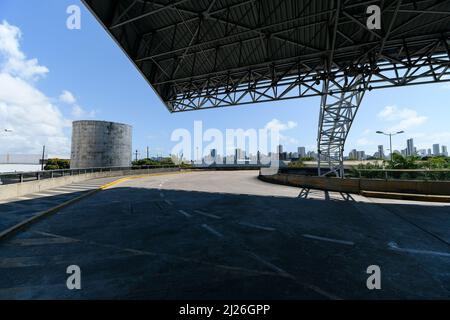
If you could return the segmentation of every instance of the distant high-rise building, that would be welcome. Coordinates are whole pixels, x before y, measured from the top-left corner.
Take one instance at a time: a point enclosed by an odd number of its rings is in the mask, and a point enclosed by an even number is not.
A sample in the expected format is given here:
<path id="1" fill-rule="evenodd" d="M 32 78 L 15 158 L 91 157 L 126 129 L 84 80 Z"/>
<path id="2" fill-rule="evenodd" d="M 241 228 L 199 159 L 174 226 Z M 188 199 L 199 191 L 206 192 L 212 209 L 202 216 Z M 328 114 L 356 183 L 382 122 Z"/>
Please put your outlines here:
<path id="1" fill-rule="evenodd" d="M 278 145 L 277 149 L 277 153 L 280 154 L 284 153 L 283 152 L 283 146 L 282 145 Z"/>
<path id="2" fill-rule="evenodd" d="M 358 150 L 354 149 L 350 151 L 349 155 L 349 159 L 352 160 L 357 160 L 358 154 L 357 156 L 357 151 Z"/>
<path id="3" fill-rule="evenodd" d="M 239 148 L 236 148 L 235 150 L 234 161 L 236 165 L 239 161 L 245 161 L 246 155 L 245 151 Z"/>
<path id="4" fill-rule="evenodd" d="M 414 146 L 413 139 L 411 138 L 407 140 L 407 144 L 406 153 L 407 156 L 412 156 L 416 153 L 414 151 Z"/>
<path id="5" fill-rule="evenodd" d="M 384 159 L 385 155 L 384 157 L 384 149 L 383 145 L 379 145 L 378 148 L 378 158 L 383 159 Z"/>
<path id="6" fill-rule="evenodd" d="M 440 154 L 440 145 L 438 144 L 433 144 L 433 155 L 435 156 L 439 156 Z"/>
<path id="7" fill-rule="evenodd" d="M 366 158 L 365 151 L 357 151 L 357 160 L 365 160 Z"/>
<path id="8" fill-rule="evenodd" d="M 428 148 L 427 153 L 428 156 L 431 156 L 432 154 L 431 148 Z"/>
<path id="9" fill-rule="evenodd" d="M 313 151 L 309 151 L 307 154 L 307 156 L 315 160 L 317 160 L 317 154 Z"/>
<path id="10" fill-rule="evenodd" d="M 298 156 L 299 158 L 303 158 L 306 157 L 306 151 L 305 147 L 298 147 Z"/>
<path id="11" fill-rule="evenodd" d="M 448 156 L 448 153 L 447 146 L 442 146 L 442 155 L 444 156 Z"/>
<path id="12" fill-rule="evenodd" d="M 421 149 L 419 150 L 418 150 L 417 154 L 421 156 L 421 157 L 425 157 L 427 154 L 427 150 L 425 149 Z"/>

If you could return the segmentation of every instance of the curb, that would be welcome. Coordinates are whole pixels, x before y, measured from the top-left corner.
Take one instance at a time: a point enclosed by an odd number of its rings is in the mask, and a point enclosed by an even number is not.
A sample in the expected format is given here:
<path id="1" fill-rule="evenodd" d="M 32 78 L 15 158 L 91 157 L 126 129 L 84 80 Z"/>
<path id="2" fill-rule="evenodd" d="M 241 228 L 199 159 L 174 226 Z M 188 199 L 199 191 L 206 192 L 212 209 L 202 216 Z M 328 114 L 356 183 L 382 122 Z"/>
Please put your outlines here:
<path id="1" fill-rule="evenodd" d="M 448 196 L 431 195 L 415 194 L 408 194 L 383 192 L 367 191 L 361 191 L 360 195 L 370 198 L 394 199 L 399 200 L 421 201 L 426 202 L 431 202 L 450 203 L 450 197 Z"/>
<path id="2" fill-rule="evenodd" d="M 35 215 L 5 230 L 0 232 L 0 241 L 12 236 L 18 232 L 26 228 L 44 218 L 56 213 L 60 210 L 94 194 L 101 191 L 106 190 L 111 187 L 122 182 L 149 177 L 163 175 L 178 174 L 187 172 L 178 171 L 176 172 L 163 172 L 151 174 L 142 175 L 138 176 L 132 176 L 119 179 L 106 184 L 88 192 L 87 193 L 73 199 L 69 200 L 54 207 L 38 213 Z"/>
<path id="3" fill-rule="evenodd" d="M 399 200 L 407 200 L 414 201 L 431 202 L 450 203 L 450 196 L 442 195 L 417 194 L 407 193 L 384 192 L 376 191 L 361 190 L 357 191 L 342 191 L 335 189 L 327 188 L 322 185 L 318 185 L 300 184 L 289 182 L 286 177 L 281 176 L 285 179 L 276 180 L 271 176 L 258 175 L 258 179 L 266 183 L 290 186 L 300 188 L 307 188 L 311 189 L 324 190 L 332 192 L 340 192 L 356 194 L 370 198 L 392 199 Z"/>

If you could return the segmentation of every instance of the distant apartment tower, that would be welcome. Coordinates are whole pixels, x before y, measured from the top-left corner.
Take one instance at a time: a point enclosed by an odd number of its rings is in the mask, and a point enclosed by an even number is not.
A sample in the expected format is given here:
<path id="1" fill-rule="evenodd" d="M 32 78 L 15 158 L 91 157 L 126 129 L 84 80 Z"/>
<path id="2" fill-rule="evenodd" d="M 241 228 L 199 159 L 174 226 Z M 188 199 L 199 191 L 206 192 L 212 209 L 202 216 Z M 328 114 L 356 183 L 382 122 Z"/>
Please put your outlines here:
<path id="1" fill-rule="evenodd" d="M 384 157 L 384 149 L 383 145 L 379 145 L 378 148 L 378 158 L 383 159 L 384 159 L 385 155 Z"/>
<path id="2" fill-rule="evenodd" d="M 317 154 L 313 151 L 309 151 L 307 154 L 307 156 L 315 160 L 317 160 Z"/>
<path id="3" fill-rule="evenodd" d="M 239 148 L 236 148 L 235 151 L 235 155 L 234 159 L 236 164 L 240 161 L 245 161 L 246 157 L 246 152 L 243 150 Z"/>
<path id="4" fill-rule="evenodd" d="M 298 147 L 298 156 L 299 158 L 303 158 L 306 157 L 306 151 L 305 147 Z"/>
<path id="5" fill-rule="evenodd" d="M 444 156 L 448 156 L 448 153 L 447 146 L 442 146 L 442 155 Z"/>
<path id="6" fill-rule="evenodd" d="M 284 153 L 283 152 L 283 146 L 282 145 L 278 145 L 277 149 L 277 153 L 280 154 Z"/>
<path id="7" fill-rule="evenodd" d="M 211 149 L 210 152 L 210 158 L 211 162 L 215 164 L 217 160 L 217 150 L 215 149 Z"/>
<path id="8" fill-rule="evenodd" d="M 349 156 L 349 160 L 357 160 L 357 151 L 358 150 L 354 149 L 350 151 Z"/>
<path id="9" fill-rule="evenodd" d="M 428 148 L 427 153 L 428 156 L 431 156 L 432 154 L 431 148 Z"/>
<path id="10" fill-rule="evenodd" d="M 407 144 L 406 153 L 407 156 L 413 156 L 415 154 L 414 149 L 414 143 L 412 138 L 411 138 L 407 140 Z"/>
<path id="11" fill-rule="evenodd" d="M 433 144 L 433 155 L 435 156 L 439 156 L 440 154 L 440 145 L 438 144 Z"/>
<path id="12" fill-rule="evenodd" d="M 366 158 L 365 151 L 357 151 L 357 160 L 365 160 Z"/>

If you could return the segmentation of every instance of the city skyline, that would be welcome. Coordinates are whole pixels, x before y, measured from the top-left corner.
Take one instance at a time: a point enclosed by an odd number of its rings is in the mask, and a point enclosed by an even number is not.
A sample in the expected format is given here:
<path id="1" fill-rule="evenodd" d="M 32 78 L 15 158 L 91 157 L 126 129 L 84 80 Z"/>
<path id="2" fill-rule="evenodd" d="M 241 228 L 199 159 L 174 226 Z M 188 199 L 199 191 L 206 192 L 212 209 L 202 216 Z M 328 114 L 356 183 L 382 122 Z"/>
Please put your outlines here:
<path id="1" fill-rule="evenodd" d="M 233 150 L 233 154 L 222 154 L 216 149 L 210 149 L 208 154 L 202 157 L 197 155 L 193 161 L 205 161 L 205 159 L 215 162 L 214 160 L 220 159 L 221 161 L 232 157 L 234 162 L 248 160 L 256 160 L 261 156 L 270 156 L 274 154 L 278 155 L 280 160 L 292 160 L 306 158 L 310 158 L 317 159 L 317 152 L 313 150 L 308 150 L 302 146 L 297 147 L 297 151 L 286 150 L 283 145 L 277 145 L 277 152 L 269 152 L 265 155 L 259 151 L 255 154 L 250 153 L 246 150 L 241 148 L 236 148 Z M 449 156 L 447 146 L 437 144 L 433 144 L 433 152 L 431 148 L 425 149 L 418 149 L 414 145 L 414 138 L 410 138 L 406 140 L 406 148 L 401 150 L 394 150 L 393 153 L 397 153 L 403 156 L 419 156 L 423 157 L 430 156 Z M 366 160 L 370 158 L 375 159 L 381 159 L 385 160 L 389 159 L 390 151 L 387 153 L 383 150 L 390 150 L 384 148 L 384 145 L 378 145 L 378 151 L 373 154 L 370 154 L 363 150 L 352 149 L 348 154 L 344 154 L 345 160 Z"/>

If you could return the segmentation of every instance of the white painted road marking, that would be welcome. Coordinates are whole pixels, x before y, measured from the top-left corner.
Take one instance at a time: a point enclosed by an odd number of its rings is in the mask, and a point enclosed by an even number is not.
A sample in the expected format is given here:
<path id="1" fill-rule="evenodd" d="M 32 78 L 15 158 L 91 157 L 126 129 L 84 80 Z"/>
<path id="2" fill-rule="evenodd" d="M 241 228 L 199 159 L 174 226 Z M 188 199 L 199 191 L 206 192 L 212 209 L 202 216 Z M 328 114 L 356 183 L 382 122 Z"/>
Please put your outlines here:
<path id="1" fill-rule="evenodd" d="M 271 263 L 260 257 L 254 253 L 253 252 L 249 252 L 250 256 L 261 263 L 265 265 L 279 274 L 284 277 L 294 278 L 296 278 L 284 270 Z"/>
<path id="2" fill-rule="evenodd" d="M 239 226 L 240 225 L 249 227 L 266 231 L 276 231 L 276 229 L 271 227 L 262 226 L 249 223 L 243 222 L 239 222 Z"/>
<path id="3" fill-rule="evenodd" d="M 173 204 L 171 201 L 167 200 L 164 201 L 169 205 L 172 206 Z"/>
<path id="4" fill-rule="evenodd" d="M 222 238 L 224 236 L 221 233 L 215 230 L 206 224 L 203 224 L 202 227 L 209 231 L 211 233 L 217 236 L 218 237 Z"/>
<path id="5" fill-rule="evenodd" d="M 306 238 L 330 242 L 342 244 L 354 246 L 354 242 L 350 241 L 335 239 L 323 237 L 306 234 L 301 235 Z"/>
<path id="6" fill-rule="evenodd" d="M 177 211 L 186 217 L 188 217 L 188 218 L 192 217 L 192 216 L 183 210 L 179 210 Z"/>
<path id="7" fill-rule="evenodd" d="M 195 210 L 193 211 L 201 215 L 212 218 L 217 219 L 222 219 L 222 218 L 216 215 L 203 212 L 198 210 Z"/>
<path id="8" fill-rule="evenodd" d="M 71 239 L 65 238 L 30 238 L 26 239 L 15 239 L 10 241 L 10 244 L 21 246 L 38 246 L 54 244 L 66 244 L 76 242 L 78 242 Z"/>
<path id="9" fill-rule="evenodd" d="M 393 242 L 389 242 L 388 245 L 389 249 L 395 251 L 411 253 L 420 254 L 424 254 L 441 256 L 450 257 L 450 253 L 433 251 L 428 250 L 410 249 L 406 248 L 402 248 L 398 247 L 397 243 Z"/>

